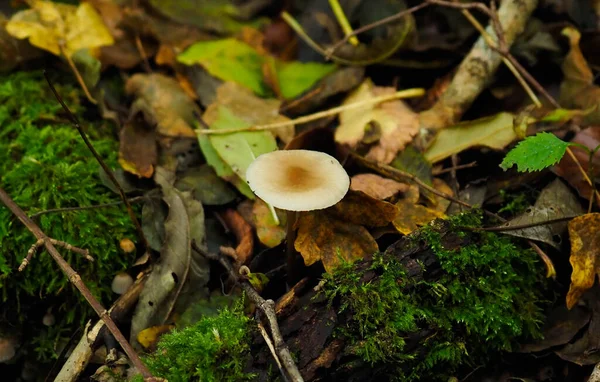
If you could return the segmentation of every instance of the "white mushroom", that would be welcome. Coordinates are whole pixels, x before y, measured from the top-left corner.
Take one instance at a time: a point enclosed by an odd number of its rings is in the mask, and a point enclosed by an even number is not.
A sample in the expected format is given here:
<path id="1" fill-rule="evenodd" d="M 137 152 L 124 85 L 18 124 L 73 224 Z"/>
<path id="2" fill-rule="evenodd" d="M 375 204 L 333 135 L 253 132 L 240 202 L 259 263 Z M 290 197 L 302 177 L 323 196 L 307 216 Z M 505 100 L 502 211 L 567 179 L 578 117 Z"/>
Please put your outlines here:
<path id="1" fill-rule="evenodd" d="M 116 274 L 112 282 L 111 288 L 114 293 L 121 295 L 125 293 L 133 283 L 133 278 L 129 274 L 125 272 L 121 272 L 121 273 Z"/>
<path id="2" fill-rule="evenodd" d="M 269 204 L 286 211 L 307 211 L 327 208 L 339 202 L 347 193 L 350 183 L 350 178 L 339 162 L 333 157 L 325 153 L 307 150 L 282 150 L 261 155 L 249 165 L 246 174 L 247 182 L 255 194 Z"/>
<path id="3" fill-rule="evenodd" d="M 246 173 L 247 182 L 254 193 L 266 202 L 287 212 L 287 261 L 288 283 L 297 281 L 293 273 L 295 269 L 294 233 L 293 226 L 296 221 L 296 211 L 310 211 L 328 208 L 340 201 L 347 194 L 350 184 L 350 178 L 342 166 L 334 157 L 321 152 L 306 150 L 285 150 L 267 153 L 259 156 L 249 166 Z"/>

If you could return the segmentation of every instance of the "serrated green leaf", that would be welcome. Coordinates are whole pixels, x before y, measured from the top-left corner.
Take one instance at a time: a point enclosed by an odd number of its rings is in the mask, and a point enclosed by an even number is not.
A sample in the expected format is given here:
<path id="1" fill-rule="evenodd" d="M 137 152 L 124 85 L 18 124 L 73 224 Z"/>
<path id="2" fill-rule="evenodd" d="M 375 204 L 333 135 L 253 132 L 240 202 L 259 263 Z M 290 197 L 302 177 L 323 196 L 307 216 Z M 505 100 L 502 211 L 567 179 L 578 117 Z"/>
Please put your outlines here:
<path id="1" fill-rule="evenodd" d="M 567 148 L 570 144 L 561 140 L 551 133 L 543 132 L 533 136 L 529 137 L 522 141 L 513 149 L 507 154 L 500 166 L 505 171 L 516 164 L 519 172 L 526 172 L 539 171 L 555 164 L 564 156 Z"/>

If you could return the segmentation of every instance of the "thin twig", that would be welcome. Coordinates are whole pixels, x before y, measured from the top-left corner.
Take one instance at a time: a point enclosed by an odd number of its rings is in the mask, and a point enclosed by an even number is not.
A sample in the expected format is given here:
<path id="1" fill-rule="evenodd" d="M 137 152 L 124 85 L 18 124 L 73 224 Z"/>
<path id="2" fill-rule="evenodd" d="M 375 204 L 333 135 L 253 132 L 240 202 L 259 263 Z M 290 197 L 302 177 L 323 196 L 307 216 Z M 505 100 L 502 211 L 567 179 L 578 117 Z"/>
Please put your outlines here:
<path id="1" fill-rule="evenodd" d="M 49 238 L 48 240 L 55 246 L 61 247 L 67 250 L 81 255 L 89 261 L 93 263 L 94 258 L 90 256 L 88 250 L 73 246 L 69 243 Z M 22 272 L 31 261 L 34 254 L 38 251 L 40 247 L 44 245 L 44 240 L 38 239 L 31 247 L 28 251 L 27 256 L 23 260 L 21 264 L 18 269 L 19 272 Z"/>
<path id="2" fill-rule="evenodd" d="M 105 208 L 122 204 L 124 201 L 121 200 L 97 205 L 85 206 L 72 207 L 58 208 L 45 210 L 29 215 L 30 219 L 35 219 L 42 215 L 54 213 L 67 212 L 74 212 L 86 210 L 95 209 Z M 132 198 L 128 199 L 131 203 L 135 203 L 147 199 L 147 196 L 139 196 Z"/>
<path id="3" fill-rule="evenodd" d="M 58 101 L 61 105 L 66 113 L 68 118 L 79 133 L 88 148 L 119 192 L 121 198 L 125 204 L 129 215 L 138 233 L 140 239 L 145 249 L 150 248 L 141 226 L 125 193 L 111 169 L 109 168 L 90 142 L 87 136 L 83 130 L 79 121 L 76 116 L 72 113 L 59 94 L 49 78 L 48 74 L 44 69 L 44 75 L 48 83 L 50 88 Z"/>
<path id="4" fill-rule="evenodd" d="M 454 170 L 459 170 L 476 167 L 478 165 L 476 161 L 473 161 L 473 162 L 461 165 L 458 165 L 438 170 L 434 170 L 432 171 L 432 175 L 437 176 L 450 172 Z"/>
<path id="5" fill-rule="evenodd" d="M 63 45 L 59 44 L 60 51 L 66 59 L 77 80 L 82 88 L 87 99 L 93 104 L 97 104 L 97 102 L 90 93 L 79 71 L 74 63 L 71 58 L 64 49 Z"/>
<path id="6" fill-rule="evenodd" d="M 585 180 L 592 189 L 596 197 L 597 203 L 600 207 L 600 194 L 586 172 L 577 158 L 569 147 L 567 147 L 566 151 L 567 153 L 575 163 L 578 168 L 578 169 L 583 176 Z"/>
<path id="7" fill-rule="evenodd" d="M 58 265 L 69 280 L 81 293 L 100 318 L 104 321 L 107 327 L 121 346 L 133 364 L 147 381 L 155 380 L 150 372 L 144 364 L 108 314 L 106 309 L 100 304 L 83 282 L 81 278 L 78 274 L 63 258 L 52 243 L 50 239 L 24 212 L 1 187 L 0 190 L 0 200 L 25 226 L 38 240 L 43 240 L 45 248 Z"/>
<path id="8" fill-rule="evenodd" d="M 198 247 L 196 243 L 192 242 L 192 248 L 198 253 L 209 259 L 219 262 L 225 269 L 231 278 L 237 282 L 242 288 L 250 300 L 256 305 L 266 318 L 268 323 L 276 353 L 280 360 L 289 380 L 293 382 L 300 382 L 304 381 L 281 334 L 277 320 L 273 300 L 264 300 L 249 282 L 240 278 L 239 274 L 235 270 L 229 259 L 225 256 L 208 252 Z"/>
<path id="9" fill-rule="evenodd" d="M 365 100 L 336 107 L 326 110 L 301 117 L 292 120 L 261 125 L 257 125 L 244 128 L 237 128 L 213 130 L 209 129 L 196 129 L 197 134 L 228 134 L 240 132 L 270 130 L 309 122 L 338 114 L 344 111 L 398 99 L 406 98 L 419 97 L 425 95 L 425 90 L 421 88 L 405 89 L 392 94 L 375 97 Z"/>

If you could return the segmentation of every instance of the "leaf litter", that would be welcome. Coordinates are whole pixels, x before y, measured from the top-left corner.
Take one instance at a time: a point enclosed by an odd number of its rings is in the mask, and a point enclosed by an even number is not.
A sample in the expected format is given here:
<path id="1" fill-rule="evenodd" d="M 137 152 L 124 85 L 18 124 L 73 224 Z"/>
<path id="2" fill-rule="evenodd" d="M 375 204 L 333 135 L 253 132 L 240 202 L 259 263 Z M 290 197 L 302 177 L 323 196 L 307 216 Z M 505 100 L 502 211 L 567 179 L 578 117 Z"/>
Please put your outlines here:
<path id="1" fill-rule="evenodd" d="M 226 0 L 169 2 L 153 0 L 141 5 L 105 0 L 93 0 L 76 5 L 34 0 L 0 18 L 0 71 L 25 70 L 28 63 L 49 53 L 65 61 L 90 102 L 84 107 L 115 125 L 92 128 L 118 137 L 119 176 L 128 195 L 143 201 L 137 210 L 150 251 L 130 263 L 129 274 L 148 275 L 131 318 L 131 342 L 151 352 L 173 328 L 184 328 L 230 305 L 240 293 L 239 282 L 208 260 L 216 254 L 226 257 L 238 274 L 261 294 L 278 301 L 282 330 L 291 347 L 300 346 L 298 366 L 304 376 L 316 376 L 315 371 L 340 372 L 340 342 L 325 342 L 331 328 L 307 331 L 305 323 L 322 316 L 334 323 L 337 313 L 296 297 L 304 283 L 316 283 L 324 271 L 330 277 L 353 263 L 359 268 L 373 261 L 400 239 L 411 238 L 472 207 L 483 208 L 485 227 L 533 250 L 556 269 L 557 281 L 548 281 L 557 298 L 548 309 L 544 339 L 523 344 L 519 351 L 536 355 L 549 350 L 562 359 L 565 370 L 598 362 L 600 297 L 596 289 L 598 238 L 598 112 L 600 97 L 595 79 L 599 58 L 583 25 L 598 25 L 584 17 L 597 11 L 571 12 L 580 5 L 570 4 L 572 27 L 546 29 L 536 13 L 521 36 L 502 18 L 515 10 L 503 2 L 499 21 L 506 29 L 499 40 L 525 68 L 495 70 L 502 60 L 480 53 L 487 43 L 467 8 L 460 12 L 435 2 L 425 3 L 384 25 L 349 36 L 353 27 L 364 26 L 406 10 L 411 2 L 341 2 L 342 15 L 333 11 L 336 1 L 313 1 L 300 7 L 264 0 L 241 3 Z M 283 149 L 308 149 L 330 153 L 351 175 L 350 190 L 339 203 L 327 209 L 299 212 L 296 219 L 256 198 L 246 182 L 246 170 L 259 155 Z M 562 72 L 537 84 L 522 71 L 549 63 L 560 63 Z M 427 87 L 427 99 L 372 99 L 407 89 L 423 95 Z M 529 9 L 513 14 L 514 26 L 529 16 Z M 560 105 L 549 95 L 543 89 L 560 89 Z M 294 319 L 286 321 L 284 304 L 293 304 Z M 505 364 L 509 378 L 527 378 Z M 376 268 L 361 268 L 366 281 Z M 436 284 L 431 293 L 444 295 L 442 287 Z M 0 111 L 0 123 L 13 117 Z M 415 269 L 431 265 L 414 260 Z M 297 331 L 307 342 L 297 343 Z M 455 243 L 452 232 L 443 238 Z M 466 42 L 480 39 L 472 48 Z M 217 328 L 213 338 L 222 340 Z M 248 310 L 259 307 L 254 300 Z M 516 172 L 530 173 L 523 179 Z M 543 368 L 536 359 L 533 368 Z"/>

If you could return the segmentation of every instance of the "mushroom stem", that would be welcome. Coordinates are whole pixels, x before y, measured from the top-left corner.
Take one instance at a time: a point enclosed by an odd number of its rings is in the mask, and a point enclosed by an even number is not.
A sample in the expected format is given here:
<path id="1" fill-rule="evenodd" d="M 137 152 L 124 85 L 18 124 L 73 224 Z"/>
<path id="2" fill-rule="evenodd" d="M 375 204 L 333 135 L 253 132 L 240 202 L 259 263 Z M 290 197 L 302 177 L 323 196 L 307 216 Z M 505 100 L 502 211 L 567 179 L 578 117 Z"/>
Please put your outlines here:
<path id="1" fill-rule="evenodd" d="M 295 270 L 296 257 L 296 253 L 294 245 L 295 240 L 295 236 L 294 225 L 296 221 L 297 217 L 296 211 L 286 210 L 287 216 L 287 227 L 286 237 L 287 247 L 287 278 L 289 286 L 293 286 L 295 282 L 296 268 Z"/>

